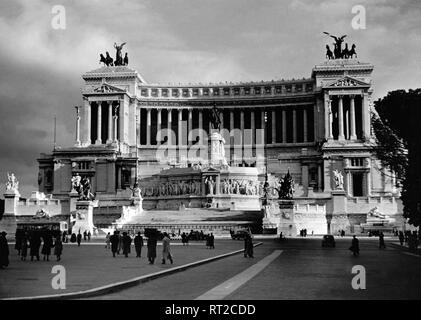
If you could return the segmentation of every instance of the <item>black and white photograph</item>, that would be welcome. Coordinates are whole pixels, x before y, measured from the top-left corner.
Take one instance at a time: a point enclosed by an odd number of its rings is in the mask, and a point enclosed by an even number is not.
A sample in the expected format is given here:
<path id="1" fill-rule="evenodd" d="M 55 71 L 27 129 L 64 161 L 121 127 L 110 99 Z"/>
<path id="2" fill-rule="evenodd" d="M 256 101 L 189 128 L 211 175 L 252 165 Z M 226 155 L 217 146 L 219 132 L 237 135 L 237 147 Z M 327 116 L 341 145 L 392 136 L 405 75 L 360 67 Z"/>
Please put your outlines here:
<path id="1" fill-rule="evenodd" d="M 235 317 L 253 319 L 264 314 L 263 301 L 275 312 L 277 301 L 376 300 L 421 300 L 421 131 L 421 2 L 417 0 L 49 0 L 3 0 L 0 7 L 0 300 L 137 300 L 145 309 L 149 302 L 156 319 L 217 319 Z"/>

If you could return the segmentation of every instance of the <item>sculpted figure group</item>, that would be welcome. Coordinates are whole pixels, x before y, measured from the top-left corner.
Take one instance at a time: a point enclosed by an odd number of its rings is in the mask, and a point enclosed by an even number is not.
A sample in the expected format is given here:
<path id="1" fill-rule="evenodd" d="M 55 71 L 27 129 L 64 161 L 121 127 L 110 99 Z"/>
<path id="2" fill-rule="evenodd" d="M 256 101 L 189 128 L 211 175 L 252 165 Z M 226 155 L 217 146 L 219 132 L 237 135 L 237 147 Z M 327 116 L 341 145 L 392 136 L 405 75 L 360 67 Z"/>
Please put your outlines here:
<path id="1" fill-rule="evenodd" d="M 117 43 L 114 43 L 114 47 L 116 50 L 116 57 L 114 61 L 107 50 L 105 58 L 104 55 L 100 53 L 100 63 L 102 63 L 107 66 L 123 66 L 128 65 L 128 53 L 126 52 L 124 57 L 123 59 L 122 53 L 122 49 L 123 47 L 126 43 L 125 42 L 120 45 L 117 45 Z"/>
<path id="2" fill-rule="evenodd" d="M 14 174 L 15 173 L 8 174 L 10 173 L 7 173 L 8 181 L 6 183 L 6 190 L 9 190 L 18 191 L 19 185 L 19 183 L 16 178 Z"/>
<path id="3" fill-rule="evenodd" d="M 76 191 L 77 192 L 79 196 L 79 200 L 92 200 L 96 197 L 91 193 L 91 187 L 90 180 L 86 176 L 82 178 L 79 174 L 77 174 L 71 178 L 72 190 Z"/>
<path id="4" fill-rule="evenodd" d="M 352 59 L 354 56 L 357 57 L 356 49 L 356 45 L 352 44 L 351 48 L 348 47 L 348 43 L 345 44 L 345 48 L 343 50 L 342 48 L 342 44 L 346 35 L 344 35 L 340 37 L 334 36 L 326 32 L 323 32 L 333 38 L 335 41 L 333 45 L 334 45 L 334 50 L 332 51 L 329 46 L 330 45 L 326 45 L 326 58 L 330 60 L 333 59 Z"/>
<path id="5" fill-rule="evenodd" d="M 188 181 L 176 181 L 166 182 L 159 185 L 145 186 L 142 190 L 142 195 L 147 197 L 156 196 L 165 196 L 188 195 L 201 195 L 202 190 L 201 189 L 201 182 L 197 180 L 192 180 Z"/>

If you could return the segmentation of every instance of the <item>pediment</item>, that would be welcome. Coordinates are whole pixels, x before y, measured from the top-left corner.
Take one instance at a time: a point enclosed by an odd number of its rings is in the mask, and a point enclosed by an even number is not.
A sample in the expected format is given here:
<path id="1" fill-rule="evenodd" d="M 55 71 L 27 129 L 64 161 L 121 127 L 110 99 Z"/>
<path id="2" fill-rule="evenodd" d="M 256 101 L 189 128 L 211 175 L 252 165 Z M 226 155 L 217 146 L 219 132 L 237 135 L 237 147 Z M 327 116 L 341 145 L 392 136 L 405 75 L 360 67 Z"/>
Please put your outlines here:
<path id="1" fill-rule="evenodd" d="M 323 87 L 328 88 L 335 88 L 364 87 L 370 87 L 370 83 L 367 83 L 363 81 L 347 76 L 344 77 L 340 79 L 337 79 L 327 84 Z"/>
<path id="2" fill-rule="evenodd" d="M 95 93 L 124 93 L 127 91 L 115 86 L 108 84 L 104 82 L 99 86 L 95 88 L 92 89 L 92 92 Z"/>

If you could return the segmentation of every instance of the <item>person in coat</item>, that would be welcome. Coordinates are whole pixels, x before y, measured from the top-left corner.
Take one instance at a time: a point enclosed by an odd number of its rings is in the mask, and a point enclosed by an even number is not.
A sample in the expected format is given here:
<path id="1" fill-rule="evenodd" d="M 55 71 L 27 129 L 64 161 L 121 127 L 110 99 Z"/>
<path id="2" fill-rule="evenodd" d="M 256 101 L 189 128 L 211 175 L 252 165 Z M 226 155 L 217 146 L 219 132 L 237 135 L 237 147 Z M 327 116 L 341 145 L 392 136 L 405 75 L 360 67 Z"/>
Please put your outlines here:
<path id="1" fill-rule="evenodd" d="M 116 231 L 114 231 L 114 234 L 110 236 L 111 248 L 111 252 L 112 250 L 113 257 L 115 257 L 118 250 L 119 240 L 118 232 Z"/>
<path id="2" fill-rule="evenodd" d="M 33 261 L 34 257 L 36 257 L 38 262 L 40 259 L 39 255 L 39 251 L 41 244 L 41 239 L 40 235 L 38 231 L 33 231 L 30 237 L 30 251 L 31 261 Z"/>
<path id="3" fill-rule="evenodd" d="M 105 247 L 106 249 L 110 249 L 111 248 L 110 245 L 110 238 L 111 236 L 109 231 L 108 234 L 106 236 L 106 242 L 105 240 L 106 245 Z"/>
<path id="4" fill-rule="evenodd" d="M 82 236 L 80 232 L 80 230 L 79 230 L 76 241 L 77 241 L 78 246 L 80 246 L 82 238 Z"/>
<path id="5" fill-rule="evenodd" d="M 60 236 L 61 235 L 58 235 L 55 240 L 54 247 L 54 254 L 58 262 L 59 260 L 60 262 L 63 249 L 63 245 L 62 240 Z"/>
<path id="6" fill-rule="evenodd" d="M 122 241 L 123 253 L 126 258 L 128 257 L 128 255 L 131 251 L 131 244 L 132 240 L 130 236 L 126 233 L 128 232 L 123 232 Z"/>
<path id="7" fill-rule="evenodd" d="M 24 261 L 25 261 L 27 256 L 29 244 L 28 246 L 28 233 L 25 232 L 25 233 L 22 238 L 21 243 L 21 260 Z"/>
<path id="8" fill-rule="evenodd" d="M 157 235 L 156 233 L 153 233 L 149 234 L 147 242 L 147 255 L 149 262 L 149 264 L 154 264 L 154 263 L 156 256 L 157 237 Z"/>
<path id="9" fill-rule="evenodd" d="M 18 257 L 19 256 L 21 255 L 21 250 L 22 240 L 24 232 L 23 230 L 19 229 L 17 229 L 15 235 L 15 250 L 17 250 Z"/>
<path id="10" fill-rule="evenodd" d="M 118 247 L 117 254 L 120 254 L 120 251 L 122 251 L 123 245 L 123 238 L 122 234 L 118 231 L 117 233 L 119 238 L 119 242 Z"/>
<path id="11" fill-rule="evenodd" d="M 134 243 L 136 252 L 136 257 L 140 258 L 141 256 L 141 250 L 144 244 L 143 239 L 140 232 L 139 231 L 137 235 L 134 239 Z"/>
<path id="12" fill-rule="evenodd" d="M 173 259 L 171 254 L 170 245 L 170 239 L 167 233 L 164 233 L 164 237 L 162 241 L 163 248 L 162 255 L 162 264 L 165 264 L 167 258 L 173 265 Z"/>
<path id="13" fill-rule="evenodd" d="M 359 241 L 354 234 L 351 245 L 351 247 L 349 248 L 352 252 L 354 256 L 358 256 L 359 254 Z"/>
<path id="14" fill-rule="evenodd" d="M 7 233 L 3 231 L 0 235 L 0 269 L 2 269 L 8 266 L 9 264 L 9 248 L 8 243 L 6 237 Z"/>
<path id="15" fill-rule="evenodd" d="M 214 236 L 212 232 L 209 237 L 209 248 L 211 249 L 215 249 L 214 240 Z"/>
<path id="16" fill-rule="evenodd" d="M 386 248 L 384 239 L 384 235 L 382 231 L 379 235 L 379 249 L 384 249 Z"/>
<path id="17" fill-rule="evenodd" d="M 44 262 L 45 260 L 49 261 L 49 257 L 51 254 L 51 249 L 53 245 L 53 241 L 51 233 L 48 229 L 44 234 L 43 237 L 43 246 L 41 252 L 44 256 L 43 258 Z"/>
<path id="18" fill-rule="evenodd" d="M 247 233 L 245 237 L 244 238 L 244 257 L 248 258 L 246 257 L 254 258 L 253 247 L 252 237 L 250 233 Z"/>

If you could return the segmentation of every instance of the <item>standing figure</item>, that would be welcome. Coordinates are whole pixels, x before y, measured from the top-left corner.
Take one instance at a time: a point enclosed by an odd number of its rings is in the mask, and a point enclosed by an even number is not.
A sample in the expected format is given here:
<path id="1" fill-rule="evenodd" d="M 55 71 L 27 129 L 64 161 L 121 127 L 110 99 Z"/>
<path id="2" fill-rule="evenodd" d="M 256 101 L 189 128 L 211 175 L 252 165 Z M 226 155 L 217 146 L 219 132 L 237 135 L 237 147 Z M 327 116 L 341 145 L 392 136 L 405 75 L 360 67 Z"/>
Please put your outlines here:
<path id="1" fill-rule="evenodd" d="M 6 237 L 7 233 L 3 231 L 0 235 L 0 269 L 4 269 L 3 268 L 8 266 L 9 264 L 9 248 L 8 243 Z"/>
<path id="2" fill-rule="evenodd" d="M 209 245 L 210 249 L 215 249 L 214 240 L 214 236 L 212 232 L 209 237 Z"/>
<path id="3" fill-rule="evenodd" d="M 127 66 L 129 62 L 128 55 L 128 53 L 126 52 L 124 57 L 123 64 L 123 65 Z"/>
<path id="4" fill-rule="evenodd" d="M 353 254 L 354 256 L 358 256 L 359 254 L 359 241 L 354 234 L 352 241 L 351 247 L 349 249 Z"/>
<path id="5" fill-rule="evenodd" d="M 128 232 L 123 232 L 122 240 L 123 252 L 124 256 L 127 258 L 129 253 L 131 252 L 131 244 L 132 240 L 130 236 L 126 233 Z"/>
<path id="6" fill-rule="evenodd" d="M 49 261 L 49 256 L 51 253 L 51 249 L 53 245 L 53 241 L 52 236 L 50 230 L 46 230 L 43 235 L 43 247 L 41 252 L 44 256 L 43 258 L 44 262 L 45 260 Z"/>
<path id="7" fill-rule="evenodd" d="M 379 249 L 384 249 L 386 248 L 384 239 L 384 235 L 383 232 L 380 232 L 379 237 Z"/>
<path id="8" fill-rule="evenodd" d="M 154 263 L 156 256 L 157 237 L 157 235 L 154 231 L 154 233 L 151 232 L 148 237 L 147 244 L 147 255 L 149 262 L 149 264 L 154 264 Z"/>
<path id="9" fill-rule="evenodd" d="M 63 249 L 63 244 L 60 235 L 58 235 L 55 240 L 54 247 L 54 255 L 56 256 L 56 260 L 59 261 L 61 260 L 61 257 Z"/>
<path id="10" fill-rule="evenodd" d="M 21 260 L 24 261 L 26 260 L 29 244 L 28 246 L 28 235 L 25 231 L 25 233 L 22 238 L 21 243 Z"/>
<path id="11" fill-rule="evenodd" d="M 92 240 L 91 239 L 91 233 L 92 232 L 88 231 L 87 236 L 88 241 Z"/>
<path id="12" fill-rule="evenodd" d="M 244 243 L 244 257 L 247 257 L 254 258 L 253 247 L 252 235 L 249 229 L 246 235 L 245 234 Z"/>
<path id="13" fill-rule="evenodd" d="M 106 52 L 106 58 L 105 56 L 107 66 L 113 66 L 113 60 L 111 56 L 110 57 L 109 52 Z"/>
<path id="14" fill-rule="evenodd" d="M 111 249 L 114 259 L 118 249 L 119 241 L 118 231 L 114 231 L 114 233 L 111 237 L 110 235 Z"/>
<path id="15" fill-rule="evenodd" d="M 105 243 L 106 241 L 106 245 L 105 247 L 106 249 L 110 249 L 110 238 L 111 236 L 109 231 L 107 235 L 106 234 L 106 239 Z"/>
<path id="16" fill-rule="evenodd" d="M 34 257 L 36 257 L 38 262 L 40 259 L 39 254 L 39 250 L 41 243 L 41 239 L 39 234 L 38 231 L 33 231 L 30 237 L 30 251 L 31 261 L 33 261 Z"/>
<path id="17" fill-rule="evenodd" d="M 163 255 L 162 260 L 162 264 L 164 264 L 166 263 L 166 259 L 169 259 L 172 265 L 173 263 L 173 259 L 171 254 L 170 245 L 170 239 L 167 233 L 165 231 L 164 236 L 164 237 L 162 241 L 163 248 L 162 255 Z"/>
<path id="18" fill-rule="evenodd" d="M 144 244 L 143 239 L 140 232 L 138 232 L 136 237 L 134 238 L 134 242 L 136 253 L 136 257 L 140 258 L 141 256 L 141 250 Z"/>
<path id="19" fill-rule="evenodd" d="M 401 231 L 399 231 L 399 237 L 400 245 L 403 246 L 405 238 L 403 232 Z"/>
<path id="20" fill-rule="evenodd" d="M 80 230 L 79 230 L 76 240 L 79 248 L 79 246 L 80 246 L 82 238 L 82 234 L 81 234 Z"/>
<path id="21" fill-rule="evenodd" d="M 117 66 L 118 66 L 122 65 L 123 61 L 122 55 L 122 51 L 121 53 L 123 47 L 126 43 L 125 42 L 120 45 L 117 45 L 117 43 L 114 43 L 114 47 L 116 50 L 116 56 L 114 65 Z"/>

